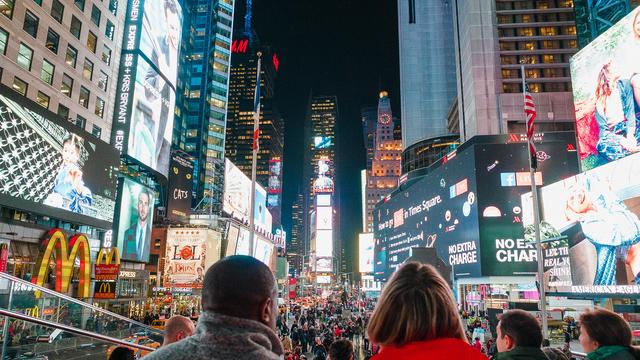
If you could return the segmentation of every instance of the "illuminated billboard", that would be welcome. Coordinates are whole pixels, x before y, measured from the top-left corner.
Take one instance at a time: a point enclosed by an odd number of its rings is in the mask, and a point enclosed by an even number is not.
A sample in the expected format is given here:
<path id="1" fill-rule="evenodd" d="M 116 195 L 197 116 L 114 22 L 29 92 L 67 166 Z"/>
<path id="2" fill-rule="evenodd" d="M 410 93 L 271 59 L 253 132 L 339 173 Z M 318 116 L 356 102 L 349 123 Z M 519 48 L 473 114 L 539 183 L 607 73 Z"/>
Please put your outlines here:
<path id="1" fill-rule="evenodd" d="M 317 257 L 316 260 L 316 265 L 314 270 L 319 273 L 326 273 L 333 272 L 333 258 L 331 257 Z"/>
<path id="2" fill-rule="evenodd" d="M 318 136 L 314 137 L 314 144 L 315 148 L 320 149 L 324 149 L 328 148 L 332 146 L 332 138 L 330 137 L 329 137 Z"/>
<path id="3" fill-rule="evenodd" d="M 329 230 L 333 228 L 333 207 L 317 207 L 316 212 L 316 218 L 317 216 L 316 224 L 316 228 L 320 230 Z"/>
<path id="4" fill-rule="evenodd" d="M 544 242 L 544 254 L 545 274 L 549 292 L 572 293 L 615 294 L 640 293 L 639 279 L 640 275 L 640 201 L 640 154 L 635 154 L 541 188 L 539 192 L 541 219 L 541 238 Z M 530 238 L 534 236 L 531 193 L 522 196 L 524 214 L 523 223 Z"/>
<path id="5" fill-rule="evenodd" d="M 377 281 L 386 281 L 393 271 L 409 257 L 412 247 L 433 247 L 441 260 L 448 265 L 452 265 L 456 278 L 487 276 L 511 276 L 534 275 L 537 268 L 536 248 L 525 241 L 522 220 L 521 195 L 530 191 L 530 180 L 527 176 L 529 167 L 526 140 L 510 136 L 476 136 L 443 159 L 441 163 L 430 168 L 428 173 L 418 178 L 409 179 L 401 188 L 376 206 L 374 212 L 374 275 Z M 574 175 L 579 171 L 573 132 L 545 134 L 537 144 L 539 168 L 537 178 L 546 184 Z"/>
<path id="6" fill-rule="evenodd" d="M 118 216 L 116 220 L 117 238 L 118 247 L 122 259 L 131 261 L 142 262 L 148 262 L 150 251 L 151 230 L 153 221 L 153 216 L 155 201 L 154 192 L 149 188 L 139 184 L 127 178 L 124 177 L 120 187 L 118 204 L 120 205 Z"/>
<path id="7" fill-rule="evenodd" d="M 317 195 L 316 196 L 316 205 L 319 206 L 331 206 L 331 195 L 327 194 L 319 194 Z"/>
<path id="8" fill-rule="evenodd" d="M 374 269 L 373 260 L 374 262 L 374 238 L 373 233 L 363 233 L 359 235 L 359 272 L 364 273 L 373 273 Z"/>
<path id="9" fill-rule="evenodd" d="M 170 147 L 172 140 L 173 123 L 175 103 L 175 82 L 177 74 L 178 53 L 177 49 L 181 28 L 181 9 L 176 0 L 156 1 L 140 1 L 129 1 L 125 21 L 126 35 L 123 39 L 121 61 L 116 98 L 117 102 L 112 128 L 112 144 L 118 150 L 166 176 L 169 166 Z"/>
<path id="10" fill-rule="evenodd" d="M 225 178 L 223 202 L 223 211 L 234 218 L 247 223 L 250 215 L 250 203 L 251 181 L 244 173 L 229 160 L 225 158 Z M 256 226 L 263 229 L 269 233 L 272 229 L 272 217 L 267 207 L 267 191 L 261 186 L 256 183 L 254 221 Z"/>
<path id="11" fill-rule="evenodd" d="M 239 233 L 237 240 L 237 244 L 236 248 L 235 255 L 249 255 L 250 253 L 250 234 L 248 230 L 244 228 L 241 227 Z"/>
<path id="12" fill-rule="evenodd" d="M 332 230 L 317 230 L 315 234 L 316 234 L 315 239 L 315 248 L 317 256 L 333 256 L 333 238 L 332 234 L 333 234 Z"/>
<path id="13" fill-rule="evenodd" d="M 274 247 L 274 245 L 268 241 L 264 239 L 259 238 L 255 236 L 256 243 L 253 256 L 268 266 L 271 266 L 271 259 Z"/>
<path id="14" fill-rule="evenodd" d="M 198 288 L 202 287 L 205 266 L 207 235 L 207 229 L 197 228 L 169 228 L 167 232 L 165 262 L 165 284 L 170 284 L 166 286 L 181 287 Z"/>
<path id="15" fill-rule="evenodd" d="M 173 221 L 179 221 L 186 222 L 191 212 L 192 191 L 193 183 L 193 162 L 184 156 L 178 153 L 173 153 L 171 157 L 171 162 L 168 183 L 167 218 Z"/>
<path id="16" fill-rule="evenodd" d="M 331 177 L 331 167 L 332 165 L 330 160 L 326 158 L 321 158 L 317 163 L 317 169 L 318 177 L 314 180 L 313 185 L 313 189 L 315 193 L 332 193 L 334 190 L 334 183 Z"/>
<path id="17" fill-rule="evenodd" d="M 105 229 L 110 229 L 114 214 L 117 182 L 116 171 L 119 164 L 118 153 L 112 147 L 33 102 L 2 86 L 0 90 L 0 204 L 40 214 L 44 214 L 74 223 L 90 225 Z"/>
<path id="18" fill-rule="evenodd" d="M 581 161 L 583 170 L 591 169 L 640 151 L 640 131 L 638 125 L 640 118 L 640 42 L 640 8 L 637 8 L 597 38 L 570 59 L 570 63 L 573 93 L 576 115 L 576 129 Z"/>
<path id="19" fill-rule="evenodd" d="M 331 282 L 331 276 L 329 275 L 320 275 L 316 276 L 316 283 L 319 284 L 330 284 Z"/>
<path id="20" fill-rule="evenodd" d="M 227 245 L 226 249 L 225 256 L 231 256 L 236 254 L 236 247 L 238 243 L 239 233 L 239 228 L 229 223 L 227 233 Z"/>

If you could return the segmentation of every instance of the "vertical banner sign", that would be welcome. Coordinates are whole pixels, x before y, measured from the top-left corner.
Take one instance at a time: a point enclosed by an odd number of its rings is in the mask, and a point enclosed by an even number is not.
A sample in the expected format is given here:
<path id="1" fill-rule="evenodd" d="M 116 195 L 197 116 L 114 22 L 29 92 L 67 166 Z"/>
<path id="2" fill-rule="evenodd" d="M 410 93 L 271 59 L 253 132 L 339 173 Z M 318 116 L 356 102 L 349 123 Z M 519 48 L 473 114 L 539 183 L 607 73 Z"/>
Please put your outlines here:
<path id="1" fill-rule="evenodd" d="M 207 234 L 207 229 L 195 228 L 173 228 L 168 230 L 167 235 L 166 247 L 165 284 L 172 287 L 191 288 L 201 288 L 204 275 Z"/>
<path id="2" fill-rule="evenodd" d="M 130 0 L 128 4 L 122 50 L 121 59 L 121 65 L 118 78 L 118 84 L 116 96 L 116 109 L 112 126 L 112 136 L 111 143 L 122 155 L 127 149 L 131 111 L 131 106 L 133 93 L 135 86 L 135 82 L 138 56 L 133 53 L 137 48 L 140 41 L 140 33 L 141 21 L 143 12 L 144 0 Z"/>
<path id="3" fill-rule="evenodd" d="M 169 176 L 169 186 L 167 206 L 167 215 L 170 221 L 187 221 L 190 214 L 191 208 L 193 180 L 192 176 L 194 167 L 193 162 L 177 153 L 172 154 Z"/>
<path id="4" fill-rule="evenodd" d="M 0 272 L 6 272 L 7 262 L 9 250 L 10 242 L 9 240 L 0 240 Z"/>

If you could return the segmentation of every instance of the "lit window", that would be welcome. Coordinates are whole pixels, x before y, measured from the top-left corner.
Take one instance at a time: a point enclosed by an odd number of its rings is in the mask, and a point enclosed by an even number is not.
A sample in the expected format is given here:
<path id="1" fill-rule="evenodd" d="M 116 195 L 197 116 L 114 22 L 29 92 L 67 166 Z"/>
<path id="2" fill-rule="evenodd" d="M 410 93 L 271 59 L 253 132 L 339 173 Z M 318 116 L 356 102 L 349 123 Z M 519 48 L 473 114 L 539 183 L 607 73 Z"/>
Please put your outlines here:
<path id="1" fill-rule="evenodd" d="M 112 50 L 104 44 L 103 43 L 102 60 L 105 64 L 110 65 L 111 56 L 112 54 Z"/>
<path id="2" fill-rule="evenodd" d="M 41 78 L 41 80 L 50 85 L 52 84 L 55 70 L 55 66 L 48 61 L 47 60 L 43 60 L 40 78 Z"/>
<path id="3" fill-rule="evenodd" d="M 92 79 L 94 64 L 92 62 L 85 58 L 83 69 L 83 77 L 88 80 L 91 81 Z"/>
<path id="4" fill-rule="evenodd" d="M 26 96 L 28 88 L 28 84 L 24 81 L 17 77 L 14 77 L 13 88 L 14 90 L 24 96 Z"/>
<path id="5" fill-rule="evenodd" d="M 107 90 L 108 82 L 108 76 L 105 72 L 101 71 L 100 72 L 98 80 L 98 86 L 101 90 L 105 91 Z"/>
<path id="6" fill-rule="evenodd" d="M 1 13 L 10 19 L 12 19 L 13 12 L 15 4 L 15 0 L 0 0 L 0 13 Z"/>
<path id="7" fill-rule="evenodd" d="M 95 53 L 97 48 L 97 38 L 95 34 L 94 35 L 91 31 L 88 33 L 87 42 L 87 47 L 91 52 Z"/>
<path id="8" fill-rule="evenodd" d="M 82 86 L 80 87 L 79 104 L 82 106 L 86 108 L 88 108 L 89 104 L 90 92 L 89 90 Z"/>
<path id="9" fill-rule="evenodd" d="M 9 33 L 3 29 L 1 27 L 0 30 L 0 54 L 5 55 L 6 55 L 6 51 L 9 35 Z"/>
<path id="10" fill-rule="evenodd" d="M 48 49 L 57 54 L 58 50 L 59 42 L 59 37 L 58 33 L 57 33 L 51 29 L 49 29 L 47 35 L 47 37 L 45 45 Z"/>
<path id="11" fill-rule="evenodd" d="M 94 113 L 101 118 L 102 118 L 104 114 L 105 104 L 104 100 L 98 97 L 96 97 L 96 100 Z"/>
<path id="12" fill-rule="evenodd" d="M 21 42 L 19 49 L 17 60 L 18 65 L 20 66 L 24 69 L 30 72 L 31 68 L 33 54 L 33 50 L 28 47 L 22 43 Z"/>
<path id="13" fill-rule="evenodd" d="M 47 95 L 39 91 L 38 91 L 36 99 L 36 102 L 43 107 L 47 109 L 48 109 L 50 101 L 50 97 Z"/>
<path id="14" fill-rule="evenodd" d="M 72 93 L 74 80 L 69 76 L 67 74 L 63 74 L 62 82 L 61 87 L 61 92 L 66 95 L 66 96 L 71 97 Z"/>
<path id="15" fill-rule="evenodd" d="M 67 49 L 65 60 L 66 63 L 73 68 L 76 66 L 78 53 L 76 49 L 71 46 L 68 46 Z"/>

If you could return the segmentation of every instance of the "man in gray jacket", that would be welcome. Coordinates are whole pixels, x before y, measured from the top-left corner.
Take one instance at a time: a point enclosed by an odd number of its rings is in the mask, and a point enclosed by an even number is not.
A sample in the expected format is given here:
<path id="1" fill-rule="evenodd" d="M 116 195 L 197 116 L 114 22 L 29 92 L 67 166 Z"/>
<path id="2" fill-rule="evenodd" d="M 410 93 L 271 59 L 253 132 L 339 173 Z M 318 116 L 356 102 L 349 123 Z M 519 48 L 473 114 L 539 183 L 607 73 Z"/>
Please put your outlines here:
<path id="1" fill-rule="evenodd" d="M 189 359 L 234 360 L 255 359 L 260 360 L 283 359 L 284 350 L 275 331 L 278 312 L 277 303 L 277 289 L 275 279 L 269 268 L 261 262 L 250 256 L 232 256 L 223 259 L 211 266 L 205 274 L 202 292 L 202 303 L 203 311 L 199 318 L 195 335 L 161 348 L 146 356 L 145 360 L 176 360 Z"/>

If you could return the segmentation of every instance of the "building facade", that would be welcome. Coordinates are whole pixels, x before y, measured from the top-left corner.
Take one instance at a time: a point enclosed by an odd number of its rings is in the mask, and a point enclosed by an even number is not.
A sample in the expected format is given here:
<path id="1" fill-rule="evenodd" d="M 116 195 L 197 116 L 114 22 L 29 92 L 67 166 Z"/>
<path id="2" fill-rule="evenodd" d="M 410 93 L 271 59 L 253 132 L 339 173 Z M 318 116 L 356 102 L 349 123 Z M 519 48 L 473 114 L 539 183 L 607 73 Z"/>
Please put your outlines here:
<path id="1" fill-rule="evenodd" d="M 447 134 L 447 113 L 456 94 L 455 69 L 455 51 L 451 45 L 454 41 L 452 6 L 450 1 L 398 1 L 399 45 L 402 134 L 403 150 L 423 139 Z"/>
<path id="2" fill-rule="evenodd" d="M 221 214 L 222 195 L 224 184 L 224 156 L 229 77 L 230 72 L 234 6 L 234 0 L 184 0 L 183 8 L 184 16 L 181 46 L 181 56 L 177 88 L 177 105 L 173 144 L 194 158 L 193 190 L 194 194 L 193 206 L 198 210 L 211 211 L 215 214 Z"/>
<path id="3" fill-rule="evenodd" d="M 288 238 L 287 251 L 287 259 L 291 269 L 297 274 L 301 274 L 303 260 L 302 257 L 305 252 L 304 244 L 305 244 L 304 238 L 305 224 L 306 220 L 305 211 L 305 198 L 304 194 L 298 193 L 294 202 L 291 208 L 291 225 L 290 234 Z"/>
<path id="4" fill-rule="evenodd" d="M 251 177 L 253 149 L 252 145 L 254 123 L 253 110 L 256 84 L 258 53 L 261 54 L 260 99 L 260 127 L 259 148 L 257 161 L 256 181 L 269 190 L 268 207 L 272 214 L 275 223 L 280 224 L 280 219 L 282 179 L 282 165 L 284 142 L 284 123 L 275 103 L 275 82 L 279 64 L 277 54 L 268 46 L 262 45 L 256 40 L 243 36 L 234 39 L 232 46 L 233 57 L 231 67 L 225 147 L 225 155 L 241 170 L 248 176 Z"/>
<path id="5" fill-rule="evenodd" d="M 573 128 L 574 114 L 569 71 L 569 58 L 578 51 L 573 0 L 517 1 L 487 0 L 468 1 L 453 1 L 454 15 L 458 96 L 459 125 L 462 141 L 466 140 L 476 135 L 523 132 L 525 121 L 522 99 L 522 76 L 520 69 L 521 64 L 525 64 L 525 73 L 538 113 L 536 126 L 538 131 L 550 131 L 569 130 Z"/>
<path id="6" fill-rule="evenodd" d="M 114 0 L 107 1 L 87 0 L 65 1 L 54 0 L 50 1 L 4 1 L 0 3 L 0 82 L 49 110 L 54 112 L 104 141 L 109 142 L 115 102 L 116 80 L 119 67 L 120 47 L 123 34 L 126 5 Z"/>
<path id="7" fill-rule="evenodd" d="M 394 136 L 394 129 L 395 129 L 389 97 L 387 91 L 382 91 L 379 96 L 379 101 L 377 111 L 377 117 L 372 164 L 367 170 L 366 175 L 366 188 L 365 193 L 366 203 L 365 227 L 362 232 L 369 233 L 373 233 L 373 211 L 376 203 L 395 189 L 398 185 L 398 179 L 401 174 L 402 141 Z"/>

